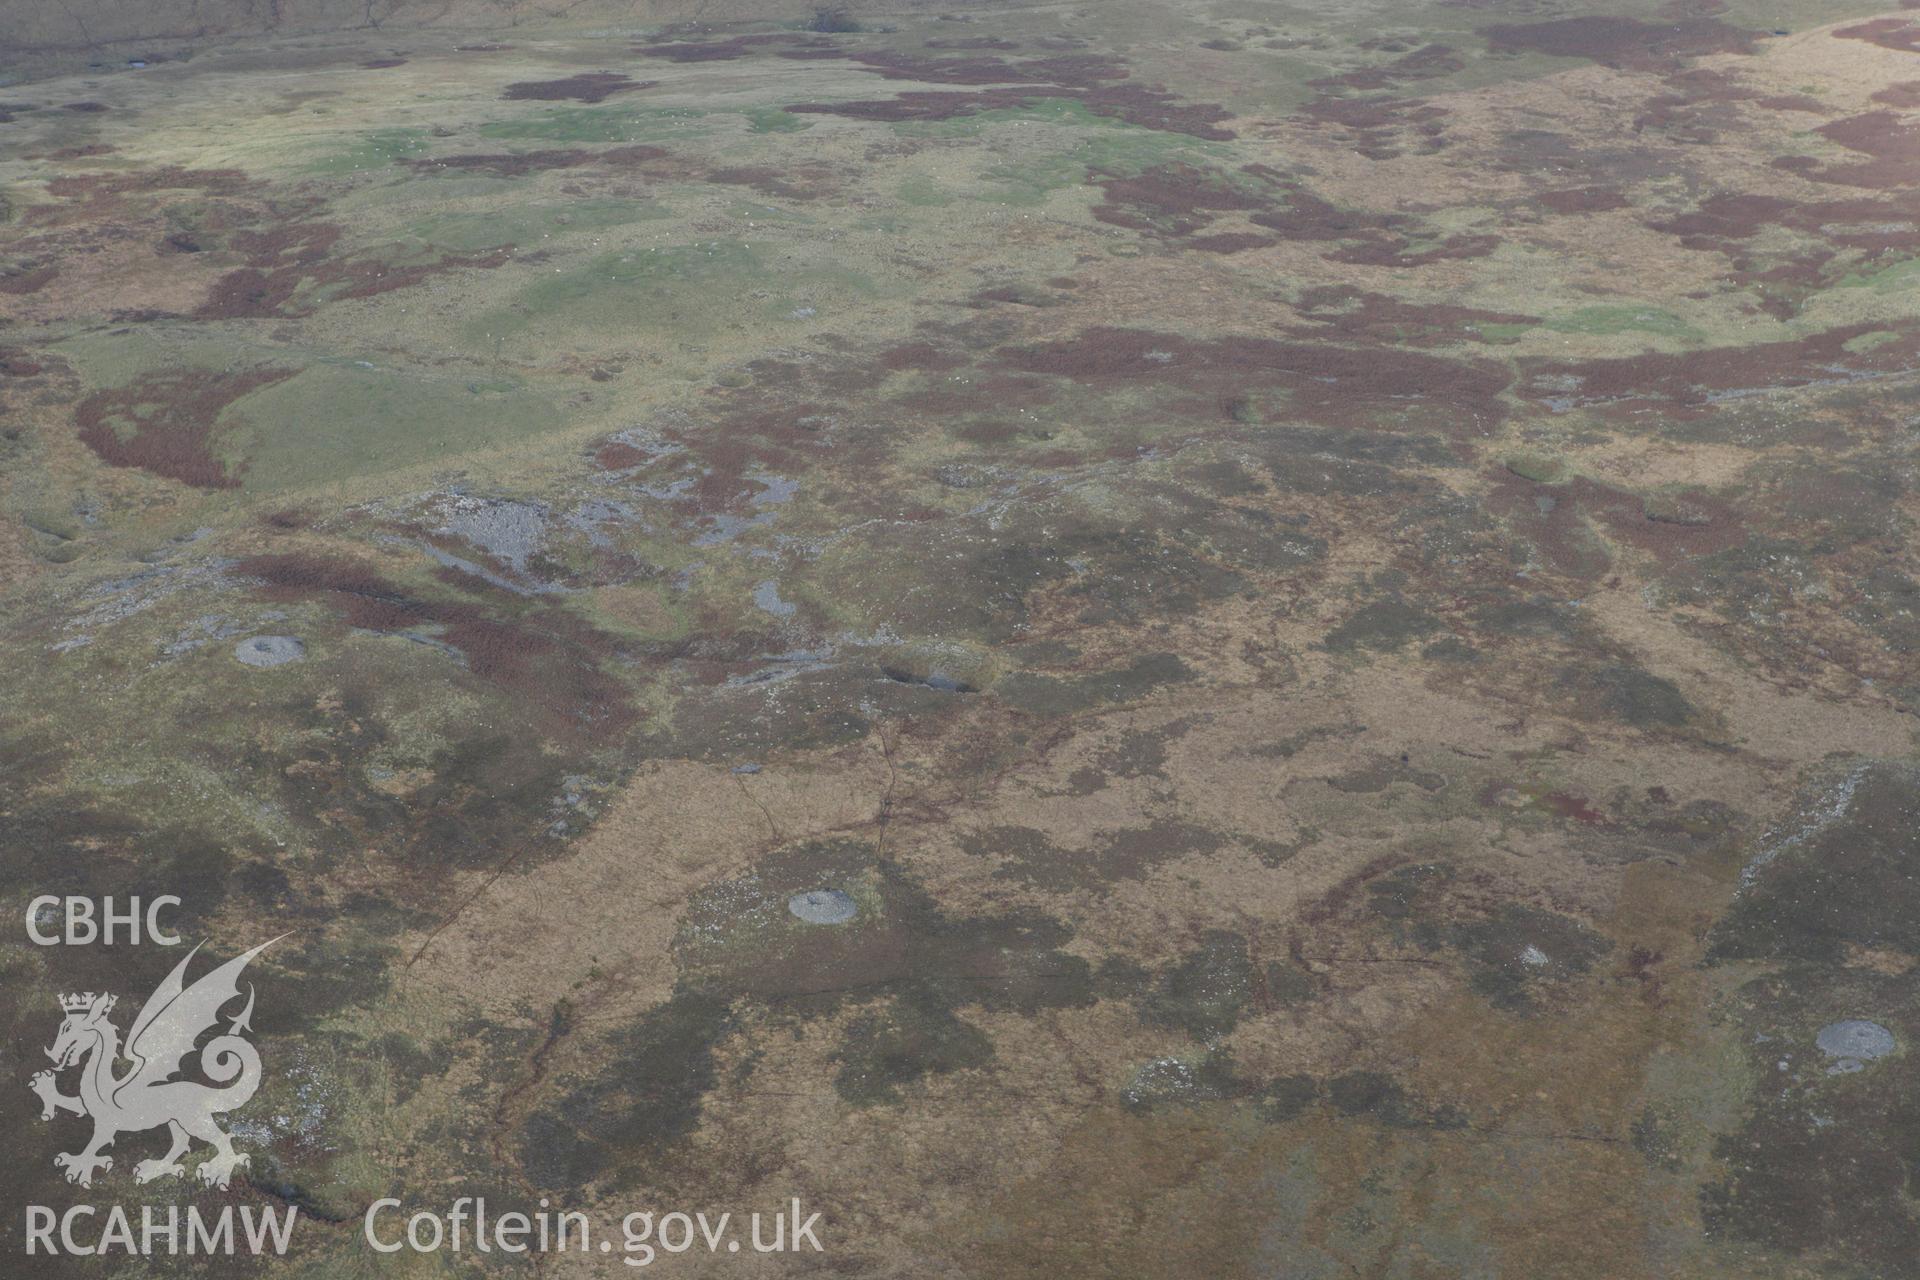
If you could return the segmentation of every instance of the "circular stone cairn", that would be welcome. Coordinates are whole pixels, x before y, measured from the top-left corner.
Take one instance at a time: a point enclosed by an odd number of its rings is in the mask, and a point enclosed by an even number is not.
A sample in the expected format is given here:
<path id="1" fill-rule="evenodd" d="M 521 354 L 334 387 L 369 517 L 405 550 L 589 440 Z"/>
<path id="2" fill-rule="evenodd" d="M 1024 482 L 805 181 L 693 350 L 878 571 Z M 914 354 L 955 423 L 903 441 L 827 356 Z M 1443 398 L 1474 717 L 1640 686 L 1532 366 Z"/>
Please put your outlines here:
<path id="1" fill-rule="evenodd" d="M 236 644 L 234 657 L 243 664 L 256 667 L 274 667 L 301 660 L 306 652 L 304 643 L 295 637 L 279 635 L 261 635 L 247 638 Z"/>
<path id="2" fill-rule="evenodd" d="M 788 907 L 791 914 L 806 923 L 820 925 L 840 925 L 852 920 L 857 914 L 856 903 L 847 893 L 836 889 L 818 889 L 798 893 L 789 898 Z"/>
<path id="3" fill-rule="evenodd" d="M 1825 1056 L 1837 1060 L 1829 1070 L 1834 1073 L 1849 1073 L 1862 1070 L 1865 1063 L 1892 1053 L 1896 1047 L 1895 1038 L 1889 1030 L 1874 1022 L 1856 1019 L 1833 1022 L 1820 1029 L 1816 1036 L 1816 1046 Z"/>

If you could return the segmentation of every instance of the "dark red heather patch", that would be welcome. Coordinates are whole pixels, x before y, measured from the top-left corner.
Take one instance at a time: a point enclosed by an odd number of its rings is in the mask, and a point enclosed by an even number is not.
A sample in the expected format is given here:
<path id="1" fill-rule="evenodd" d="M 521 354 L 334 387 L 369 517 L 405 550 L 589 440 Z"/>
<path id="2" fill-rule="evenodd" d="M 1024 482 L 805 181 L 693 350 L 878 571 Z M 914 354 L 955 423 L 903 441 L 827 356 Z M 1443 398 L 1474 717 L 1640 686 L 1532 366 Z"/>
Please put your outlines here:
<path id="1" fill-rule="evenodd" d="M 666 159 L 673 154 L 664 148 L 647 145 L 632 145 L 609 149 L 600 153 L 598 158 L 604 163 L 612 165 L 638 165 Z"/>
<path id="2" fill-rule="evenodd" d="M 1795 207 L 1794 202 L 1783 198 L 1756 194 L 1720 194 L 1702 201 L 1695 211 L 1666 220 L 1648 224 L 1653 228 L 1683 237 L 1683 242 L 1695 247 L 1694 241 L 1707 241 L 1723 237 L 1739 239 L 1750 237 L 1763 227 L 1778 222 Z"/>
<path id="3" fill-rule="evenodd" d="M 480 617 L 451 620 L 443 638 L 463 652 L 474 675 L 511 693 L 538 713 L 537 723 L 556 736 L 583 741 L 605 741 L 632 725 L 640 716 L 631 705 L 626 687 L 597 664 L 615 654 L 614 638 L 591 627 L 562 609 L 552 608 L 515 622 L 499 622 Z"/>
<path id="4" fill-rule="evenodd" d="M 1677 235 L 1686 249 L 1721 252 L 1730 259 L 1730 279 L 1743 287 L 1758 288 L 1762 309 L 1783 319 L 1796 314 L 1802 301 L 1844 272 L 1871 270 L 1883 260 L 1920 250 L 1920 194 L 1905 191 L 1890 198 L 1862 197 L 1816 202 L 1798 202 L 1767 195 L 1728 193 L 1707 198 L 1695 211 L 1648 224 L 1654 229 Z M 1792 229 L 1818 243 L 1778 256 L 1757 252 L 1748 242 L 1764 229 L 1777 226 Z"/>
<path id="5" fill-rule="evenodd" d="M 1583 797 L 1563 792 L 1553 792 L 1544 796 L 1543 801 L 1547 808 L 1558 817 L 1569 819 L 1586 825 L 1613 826 L 1611 819 L 1603 812 L 1595 808 Z"/>
<path id="6" fill-rule="evenodd" d="M 151 373 L 122 388 L 94 393 L 77 404 L 74 415 L 80 439 L 108 465 L 137 468 L 201 489 L 231 489 L 241 484 L 212 454 L 210 446 L 215 422 L 225 407 L 249 393 L 293 376 L 294 370 L 264 369 L 235 373 L 189 370 Z"/>
<path id="7" fill-rule="evenodd" d="M 650 455 L 630 444 L 620 441 L 610 441 L 597 449 L 594 455 L 595 466 L 607 471 L 623 471 L 644 465 L 648 462 Z"/>
<path id="8" fill-rule="evenodd" d="M 613 95 L 652 87 L 657 81 L 634 81 L 624 73 L 594 72 L 554 80 L 519 82 L 508 85 L 502 96 L 506 100 L 530 100 L 547 101 L 574 100 L 589 103 L 598 103 Z"/>
<path id="9" fill-rule="evenodd" d="M 1895 111 L 1879 110 L 1834 121 L 1820 127 L 1817 131 L 1840 145 L 1878 158 L 1911 163 L 1920 159 L 1920 130 Z"/>
<path id="10" fill-rule="evenodd" d="M 1873 94 L 1871 100 L 1896 109 L 1909 109 L 1920 108 L 1920 81 L 1904 81 L 1889 86 Z"/>
<path id="11" fill-rule="evenodd" d="M 600 670 L 599 662 L 614 655 L 614 640 L 560 607 L 544 608 L 518 618 L 495 618 L 480 604 L 418 598 L 381 575 L 354 562 L 298 553 L 252 557 L 235 566 L 238 574 L 261 580 L 263 598 L 283 602 L 317 601 L 333 609 L 350 626 L 383 633 L 439 625 L 441 639 L 461 651 L 474 675 L 511 695 L 534 712 L 540 727 L 557 736 L 593 737 L 621 731 L 636 718 L 623 685 Z"/>
<path id="12" fill-rule="evenodd" d="M 266 599 L 292 603 L 316 598 L 334 608 L 351 626 L 378 631 L 394 630 L 435 620 L 430 606 L 407 595 L 403 590 L 380 575 L 354 562 L 298 553 L 250 557 L 236 566 L 237 573 L 263 581 Z"/>
<path id="13" fill-rule="evenodd" d="M 1017 438 L 1021 430 L 1015 423 L 987 420 L 966 422 L 949 428 L 951 434 L 956 438 L 972 444 L 983 445 L 1004 444 Z"/>
<path id="14" fill-rule="evenodd" d="M 1920 184 L 1920 127 L 1897 109 L 1881 109 L 1830 121 L 1815 131 L 1847 150 L 1872 157 L 1872 162 L 1849 165 L 1823 165 L 1811 155 L 1782 155 L 1773 166 L 1818 182 L 1838 182 L 1844 186 L 1864 186 L 1878 190 L 1894 190 Z M 1896 85 L 1875 95 L 1873 99 L 1896 107 L 1905 96 L 1905 86 Z"/>
<path id="15" fill-rule="evenodd" d="M 1871 163 L 1825 166 L 1808 156 L 1784 157 L 1773 162 L 1774 167 L 1799 173 L 1811 180 L 1874 189 L 1897 189 L 1920 184 L 1920 127 L 1895 110 L 1880 110 L 1837 120 L 1819 127 L 1817 131 L 1840 146 L 1872 157 Z"/>
<path id="16" fill-rule="evenodd" d="M 1390 159 L 1402 154 L 1410 145 L 1419 154 L 1434 154 L 1445 147 L 1445 122 L 1449 114 L 1444 108 L 1418 98 L 1338 98 L 1323 97 L 1310 102 L 1296 114 L 1315 127 L 1342 128 L 1352 149 L 1371 159 Z"/>
<path id="17" fill-rule="evenodd" d="M 1694 19 L 1669 23 L 1649 23 L 1624 17 L 1586 16 L 1532 24 L 1498 24 L 1481 29 L 1494 52 L 1531 51 L 1555 56 L 1585 58 L 1616 67 L 1650 68 L 1682 59 L 1721 53 L 1752 54 L 1759 33 L 1736 28 L 1715 19 Z"/>
<path id="18" fill-rule="evenodd" d="M 893 372 L 912 370 L 934 372 L 945 372 L 962 367 L 968 362 L 964 356 L 938 348 L 933 343 L 921 341 L 901 344 L 887 349 L 880 354 L 878 362 L 883 369 Z"/>
<path id="19" fill-rule="evenodd" d="M 1376 410 L 1449 407 L 1466 423 L 1488 425 L 1504 416 L 1499 397 L 1510 381 L 1505 371 L 1492 363 L 1449 360 L 1422 354 L 1248 337 L 1193 341 L 1173 334 L 1105 327 L 1090 329 L 1073 338 L 1033 346 L 1001 348 L 998 361 L 1022 372 L 1057 376 L 1091 384 L 1151 383 L 1197 392 L 1223 404 L 1251 389 L 1283 389 L 1289 392 L 1288 413 L 1328 424 L 1363 424 Z"/>
<path id="20" fill-rule="evenodd" d="M 416 285 L 437 274 L 464 268 L 495 269 L 511 259 L 511 249 L 464 255 L 446 255 L 435 261 L 400 265 L 370 256 L 333 256 L 331 251 L 342 233 L 338 225 L 320 222 L 288 222 L 267 232 L 237 232 L 231 239 L 231 247 L 246 255 L 248 265 L 220 277 L 195 315 L 202 318 L 240 318 L 308 314 L 326 301 L 368 297 Z M 305 298 L 295 301 L 303 285 L 310 286 Z"/>
<path id="21" fill-rule="evenodd" d="M 1360 69 L 1310 82 L 1311 87 L 1318 89 L 1378 90 L 1388 88 L 1402 81 L 1437 78 L 1461 70 L 1465 64 L 1450 46 L 1434 42 L 1384 65 Z M 1362 44 L 1362 48 L 1378 48 L 1381 42 L 1369 41 Z"/>
<path id="22" fill-rule="evenodd" d="M 1073 98 L 1093 113 L 1157 131 L 1181 133 L 1209 140 L 1231 140 L 1237 135 L 1219 126 L 1231 113 L 1213 104 L 1182 104 L 1164 91 L 1129 85 L 1112 85 L 1090 90 L 1049 87 L 993 88 L 970 92 L 948 91 L 904 91 L 892 99 L 790 104 L 786 109 L 793 113 L 830 115 L 873 121 L 942 121 L 990 111 L 1020 109 L 1045 96 Z"/>
<path id="23" fill-rule="evenodd" d="M 1220 122 L 1231 118 L 1231 113 L 1215 104 L 1181 104 L 1169 93 L 1132 85 L 1115 85 L 1087 92 L 1080 98 L 1091 112 L 1150 129 L 1184 134 L 1208 140 L 1227 141 L 1236 139 L 1236 134 L 1220 126 Z"/>
<path id="24" fill-rule="evenodd" d="M 109 108 L 105 104 L 95 101 L 81 101 L 64 104 L 64 109 L 71 112 L 86 114 L 106 112 Z"/>
<path id="25" fill-rule="evenodd" d="M 1627 207 L 1630 203 L 1624 194 L 1612 188 L 1594 186 L 1546 192 L 1536 198 L 1538 203 L 1552 212 L 1568 215 L 1609 211 Z"/>
<path id="26" fill-rule="evenodd" d="M 741 166 L 712 170 L 706 176 L 706 180 L 715 184 L 747 186 L 764 196 L 798 200 L 813 200 L 829 194 L 836 188 L 834 171 L 824 165 L 804 165 L 792 170 L 783 170 L 765 166 Z"/>
<path id="27" fill-rule="evenodd" d="M 45 371 L 45 366 L 29 357 L 21 349 L 0 347 L 0 376 L 15 378 L 33 377 Z"/>
<path id="28" fill-rule="evenodd" d="M 711 429 L 672 429 L 664 437 L 686 451 L 678 464 L 693 483 L 673 499 L 681 518 L 702 524 L 715 515 L 750 513 L 769 488 L 768 476 L 798 476 L 807 470 L 811 460 L 833 451 L 836 460 L 857 468 L 863 459 L 827 430 L 833 419 L 832 407 L 813 403 L 793 403 L 776 392 L 750 388 L 715 395 L 718 404 Z"/>
<path id="29" fill-rule="evenodd" d="M 407 58 L 384 58 L 365 61 L 361 65 L 363 69 L 375 70 L 380 69 L 389 69 L 407 65 Z"/>
<path id="30" fill-rule="evenodd" d="M 1667 73 L 1664 80 L 1670 91 L 1651 97 L 1633 122 L 1634 133 L 1655 129 L 1674 140 L 1698 144 L 1715 142 L 1723 130 L 1740 128 L 1744 121 L 1734 104 L 1757 103 L 1760 93 L 1731 75 L 1704 67 Z"/>
<path id="31" fill-rule="evenodd" d="M 30 224 L 67 224 L 81 222 L 102 222 L 131 216 L 127 207 L 131 196 L 171 190 L 198 190 L 209 196 L 239 196 L 253 186 L 242 171 L 229 169 L 198 170 L 167 166 L 120 173 L 91 173 L 64 175 L 50 179 L 45 188 L 62 203 L 35 206 L 27 210 L 23 221 Z"/>
<path id="32" fill-rule="evenodd" d="M 1497 236 L 1457 234 L 1437 240 L 1421 237 L 1418 222 L 1403 215 L 1341 208 L 1297 186 L 1287 192 L 1285 209 L 1256 213 L 1250 219 L 1256 224 L 1280 232 L 1285 239 L 1341 242 L 1324 256 L 1330 260 L 1363 265 L 1414 267 L 1450 258 L 1476 258 L 1492 253 L 1500 244 Z M 1245 172 L 1277 180 L 1281 176 L 1266 166 L 1252 165 Z"/>
<path id="33" fill-rule="evenodd" d="M 1103 202 L 1092 210 L 1096 218 L 1112 225 L 1174 237 L 1187 236 L 1211 224 L 1217 212 L 1257 210 L 1267 203 L 1259 194 L 1231 186 L 1218 175 L 1182 163 L 1154 167 L 1132 176 L 1091 173 L 1088 180 L 1102 190 Z"/>
<path id="34" fill-rule="evenodd" d="M 1640 496 L 1583 477 L 1561 484 L 1538 484 L 1502 471 L 1489 495 L 1487 507 L 1537 548 L 1553 571 L 1591 581 L 1609 570 L 1603 550 L 1589 537 L 1586 522 L 1590 519 L 1605 528 L 1610 538 L 1644 552 L 1666 566 L 1685 558 L 1717 553 L 1745 544 L 1748 534 L 1740 514 L 1724 502 L 1704 495 L 1689 496 L 1684 503 L 1684 518 L 1654 518 Z"/>
<path id="35" fill-rule="evenodd" d="M 1920 26 L 1907 19 L 1887 17 L 1836 30 L 1832 33 L 1835 38 L 1865 41 L 1892 50 L 1920 53 Z"/>
<path id="36" fill-rule="evenodd" d="M 1755 194 L 1729 194 L 1707 198 L 1695 212 L 1648 225 L 1682 237 L 1688 248 L 1715 248 L 1734 253 L 1738 247 L 1723 242 L 1746 240 L 1769 226 L 1779 226 L 1822 237 L 1836 247 L 1882 252 L 1920 248 L 1920 198 L 1909 194 L 1886 199 L 1868 197 L 1814 202 L 1799 202 Z"/>
<path id="37" fill-rule="evenodd" d="M 0 275 L 0 293 L 12 295 L 23 295 L 37 292 L 57 278 L 58 269 L 50 264 Z"/>
<path id="38" fill-rule="evenodd" d="M 303 530 L 312 526 L 319 517 L 318 513 L 309 509 L 299 508 L 287 508 L 262 515 L 259 519 L 261 524 L 272 529 L 289 532 Z"/>
<path id="39" fill-rule="evenodd" d="M 1352 264 L 1400 267 L 1416 267 L 1444 260 L 1477 258 L 1491 255 L 1500 245 L 1499 237 L 1491 234 L 1473 235 L 1459 233 L 1434 242 L 1389 242 L 1377 239 L 1346 245 L 1326 255 L 1328 259 Z"/>
<path id="40" fill-rule="evenodd" d="M 1651 402 L 1673 407 L 1694 408 L 1751 394 L 1801 386 L 1844 383 L 1911 369 L 1920 350 L 1920 329 L 1908 328 L 1895 340 L 1860 355 L 1846 351 L 1846 342 L 1884 327 L 1865 322 L 1793 340 L 1713 349 L 1681 354 L 1657 354 L 1577 362 L 1526 362 L 1522 395 L 1543 403 L 1569 405 L 1633 405 Z"/>
<path id="41" fill-rule="evenodd" d="M 1417 304 L 1345 285 L 1313 287 L 1303 292 L 1293 306 L 1311 324 L 1288 331 L 1298 336 L 1337 339 L 1344 342 L 1423 346 L 1450 345 L 1465 341 L 1488 342 L 1481 329 L 1489 325 L 1534 325 L 1540 318 L 1516 313 L 1501 313 L 1448 304 Z"/>
<path id="42" fill-rule="evenodd" d="M 1037 408 L 1052 403 L 1055 398 L 1055 386 L 1039 378 L 999 375 L 966 380 L 941 379 L 923 388 L 896 397 L 896 402 L 911 411 L 934 416 L 1003 413 L 1015 408 Z"/>

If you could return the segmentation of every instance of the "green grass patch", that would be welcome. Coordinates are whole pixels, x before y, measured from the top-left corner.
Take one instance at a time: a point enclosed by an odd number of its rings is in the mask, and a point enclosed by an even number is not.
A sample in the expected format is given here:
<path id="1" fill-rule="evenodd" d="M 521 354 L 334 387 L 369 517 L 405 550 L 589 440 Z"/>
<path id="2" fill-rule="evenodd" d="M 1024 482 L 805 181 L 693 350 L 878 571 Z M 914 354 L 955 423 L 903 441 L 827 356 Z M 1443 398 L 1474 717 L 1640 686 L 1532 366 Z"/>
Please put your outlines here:
<path id="1" fill-rule="evenodd" d="M 812 127 L 812 122 L 781 108 L 767 106 L 749 109 L 745 114 L 752 133 L 789 133 L 802 131 Z"/>
<path id="2" fill-rule="evenodd" d="M 917 207 L 936 207 L 950 204 L 959 197 L 942 187 L 931 178 L 924 175 L 915 175 L 900 183 L 897 193 L 902 203 Z"/>
<path id="3" fill-rule="evenodd" d="M 1905 290 L 1920 282 L 1920 257 L 1902 260 L 1870 273 L 1851 273 L 1839 281 L 1837 288 L 1863 288 L 1879 291 Z"/>
<path id="4" fill-rule="evenodd" d="M 220 439 L 221 454 L 244 460 L 243 489 L 257 492 L 325 485 L 353 475 L 381 472 L 505 445 L 563 424 L 552 397 L 525 389 L 510 381 L 477 382 L 432 378 L 345 361 L 310 365 L 297 376 L 234 402 L 223 419 L 233 428 Z"/>
<path id="5" fill-rule="evenodd" d="M 693 126 L 706 118 L 707 112 L 691 109 L 640 109 L 624 108 L 559 108 L 516 120 L 490 122 L 479 127 L 478 134 L 488 139 L 586 143 L 656 142 L 676 137 L 694 136 L 703 131 Z"/>
<path id="6" fill-rule="evenodd" d="M 1891 331 L 1877 330 L 1858 335 L 1843 344 L 1846 351 L 1852 354 L 1865 354 L 1887 344 L 1898 340 L 1899 335 Z"/>
<path id="7" fill-rule="evenodd" d="M 1681 339 L 1697 339 L 1703 335 L 1697 328 L 1669 312 L 1658 308 L 1616 305 L 1589 307 L 1551 317 L 1544 322 L 1544 327 L 1557 332 L 1596 335 L 1613 335 L 1631 332 L 1641 332 Z"/>
<path id="8" fill-rule="evenodd" d="M 988 167 L 981 176 L 987 188 L 984 198 L 1012 204 L 1040 204 L 1060 189 L 1081 186 L 1091 171 L 1126 176 L 1169 163 L 1180 162 L 1204 168 L 1210 158 L 1225 153 L 1221 147 L 1186 137 L 1122 125 L 1083 136 L 1069 147 L 1049 153 L 1041 152 Z M 1237 181 L 1232 174 L 1221 172 L 1218 177 L 1227 185 Z"/>
<path id="9" fill-rule="evenodd" d="M 402 128 L 375 131 L 364 135 L 351 147 L 314 160 L 300 167 L 302 172 L 317 174 L 342 174 L 389 168 L 399 159 L 426 152 L 430 145 L 426 129 Z"/>
<path id="10" fill-rule="evenodd" d="M 530 331 L 549 339 L 555 329 L 616 333 L 667 330 L 679 336 L 710 333 L 722 324 L 752 315 L 770 319 L 786 316 L 802 296 L 833 292 L 873 293 L 875 289 L 868 277 L 836 266 L 772 265 L 758 249 L 738 241 L 715 241 L 600 254 L 581 267 L 545 275 L 519 292 L 509 305 L 478 316 L 465 327 L 474 341 L 522 341 Z"/>

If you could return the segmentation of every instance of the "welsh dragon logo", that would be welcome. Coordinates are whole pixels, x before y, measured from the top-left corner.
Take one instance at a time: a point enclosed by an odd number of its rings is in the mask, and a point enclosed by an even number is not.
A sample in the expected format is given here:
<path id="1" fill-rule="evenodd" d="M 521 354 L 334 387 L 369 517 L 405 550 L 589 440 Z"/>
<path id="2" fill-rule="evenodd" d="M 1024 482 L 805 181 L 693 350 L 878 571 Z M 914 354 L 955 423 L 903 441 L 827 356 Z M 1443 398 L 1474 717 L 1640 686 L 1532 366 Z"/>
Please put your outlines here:
<path id="1" fill-rule="evenodd" d="M 250 1163 L 213 1118 L 241 1107 L 255 1094 L 262 1076 L 258 1051 L 240 1034 L 249 1030 L 255 998 L 249 983 L 245 1007 L 229 1023 L 227 1033 L 214 1036 L 197 1050 L 198 1069 L 212 1084 L 176 1077 L 204 1032 L 217 1028 L 221 1008 L 240 995 L 238 979 L 247 964 L 277 938 L 224 963 L 187 987 L 183 979 L 198 946 L 159 984 L 134 1021 L 122 1050 L 119 1031 L 108 1018 L 118 997 L 90 992 L 60 997 L 65 1017 L 49 1055 L 56 1068 L 33 1075 L 29 1087 L 42 1099 L 44 1121 L 63 1111 L 92 1118 L 94 1135 L 82 1151 L 54 1156 L 68 1182 L 90 1187 L 95 1171 L 112 1170 L 112 1158 L 101 1153 L 121 1134 L 166 1126 L 172 1143 L 162 1158 L 138 1161 L 133 1170 L 138 1184 L 186 1172 L 180 1161 L 194 1138 L 211 1145 L 215 1152 L 196 1170 L 200 1182 L 225 1189 L 235 1169 Z M 78 1096 L 59 1093 L 55 1073 L 80 1065 Z M 132 1064 L 122 1075 L 115 1072 L 122 1055 Z"/>

